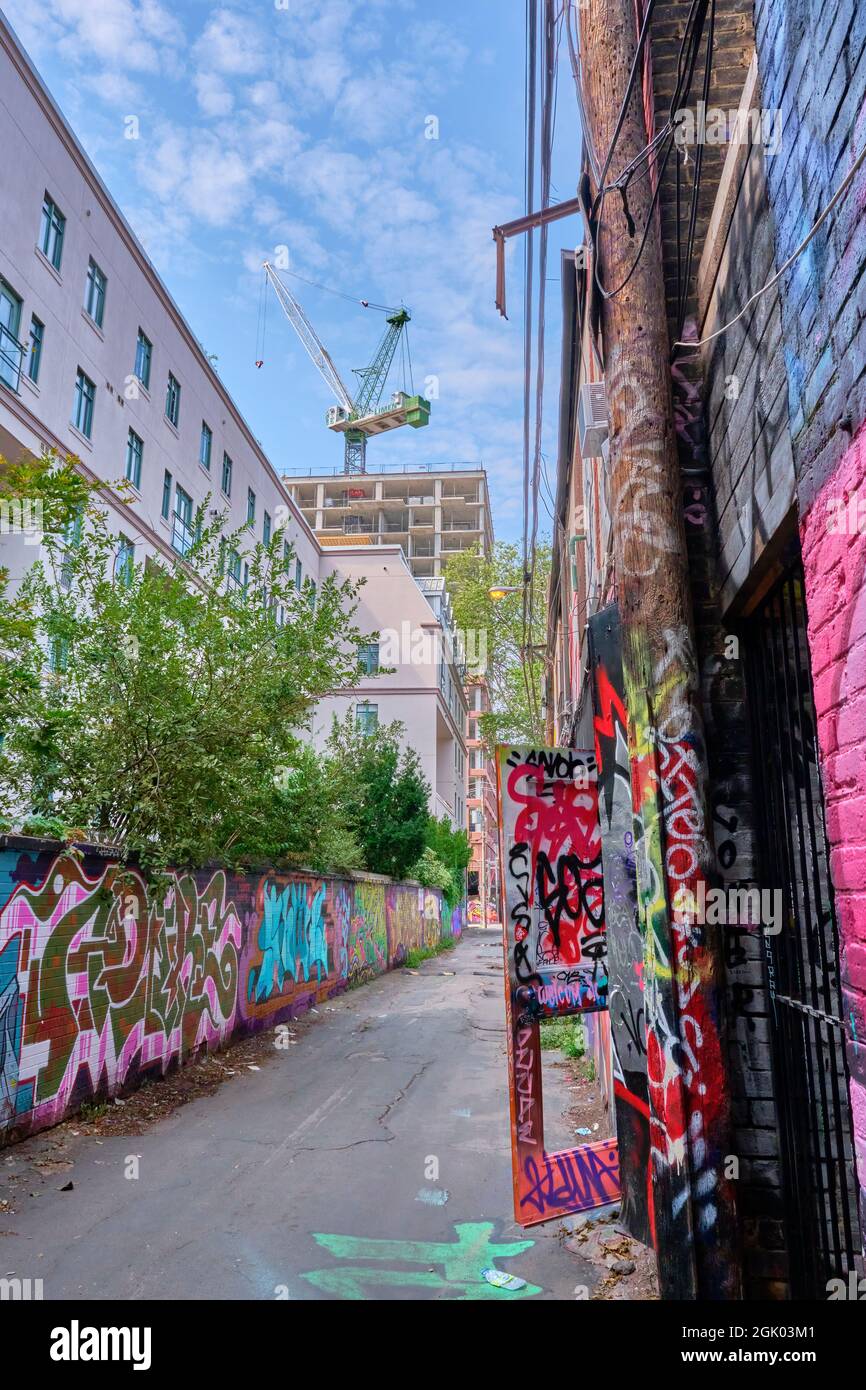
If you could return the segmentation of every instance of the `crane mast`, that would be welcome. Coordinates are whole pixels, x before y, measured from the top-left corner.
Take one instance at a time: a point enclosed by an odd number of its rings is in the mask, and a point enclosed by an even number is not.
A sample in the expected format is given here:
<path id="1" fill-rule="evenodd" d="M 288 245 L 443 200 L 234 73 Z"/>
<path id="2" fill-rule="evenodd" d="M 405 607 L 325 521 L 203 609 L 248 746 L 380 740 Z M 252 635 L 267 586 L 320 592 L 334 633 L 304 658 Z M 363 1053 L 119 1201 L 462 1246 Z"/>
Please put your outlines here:
<path id="1" fill-rule="evenodd" d="M 372 363 L 367 367 L 353 370 L 359 384 L 354 399 L 345 385 L 333 361 L 296 298 L 277 275 L 270 263 L 264 262 L 264 270 L 279 303 L 314 365 L 339 402 L 328 410 L 326 420 L 328 427 L 344 434 L 345 452 L 344 470 L 347 474 L 366 472 L 366 446 L 368 437 L 407 424 L 417 429 L 428 424 L 430 404 L 424 397 L 399 390 L 383 408 L 379 403 L 402 334 L 411 320 L 408 312 L 403 307 L 388 316 L 384 333 L 377 347 Z"/>

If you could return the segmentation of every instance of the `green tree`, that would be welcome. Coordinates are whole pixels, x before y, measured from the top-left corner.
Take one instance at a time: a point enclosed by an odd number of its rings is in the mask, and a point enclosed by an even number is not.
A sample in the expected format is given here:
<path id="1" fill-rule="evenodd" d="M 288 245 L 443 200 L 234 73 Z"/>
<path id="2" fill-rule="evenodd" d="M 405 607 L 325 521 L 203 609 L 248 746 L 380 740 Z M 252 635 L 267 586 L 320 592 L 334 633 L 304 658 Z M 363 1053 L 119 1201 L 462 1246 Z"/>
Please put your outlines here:
<path id="1" fill-rule="evenodd" d="M 466 830 L 455 830 L 447 817 L 437 818 L 430 816 L 428 821 L 425 837 L 426 847 L 413 875 L 423 883 L 429 882 L 429 886 L 443 887 L 448 905 L 453 908 L 465 897 L 466 871 L 471 860 L 471 847 Z M 443 868 L 447 876 L 446 883 L 432 881 L 437 862 Z"/>
<path id="2" fill-rule="evenodd" d="M 358 646 L 365 636 L 352 623 L 358 587 L 329 578 L 318 587 L 293 585 L 294 560 L 279 530 L 267 545 L 253 544 L 246 528 L 228 534 L 223 516 L 207 522 L 209 497 L 197 511 L 192 548 L 184 558 L 152 557 L 136 565 L 123 555 L 109 527 L 103 487 L 84 483 L 72 460 L 46 459 L 0 470 L 0 496 L 26 496 L 44 502 L 45 558 L 31 566 L 13 599 L 5 583 L 0 598 L 0 684 L 4 697 L 0 728 L 0 811 L 58 816 L 68 825 L 103 832 L 154 872 L 167 865 L 195 866 L 214 858 L 230 862 L 238 853 L 267 854 L 280 842 L 285 805 L 278 781 L 298 757 L 298 737 L 317 696 L 354 683 L 359 674 Z"/>
<path id="3" fill-rule="evenodd" d="M 361 846 L 365 869 L 398 878 L 405 878 L 424 850 L 430 788 L 421 770 L 418 755 L 413 749 L 400 749 L 403 726 L 397 721 L 367 733 L 349 716 L 342 723 L 334 719 L 327 750 L 327 768 L 345 812 L 345 819 Z"/>
<path id="4" fill-rule="evenodd" d="M 545 669 L 544 650 L 547 627 L 547 596 L 551 564 L 550 546 L 538 547 L 526 626 L 524 622 L 524 574 L 520 550 L 514 543 L 496 542 L 491 558 L 484 557 L 477 547 L 459 552 L 448 558 L 445 574 L 457 625 L 466 635 L 467 654 L 487 652 L 484 674 L 490 690 L 491 711 L 478 721 L 484 739 L 491 747 L 498 742 L 543 742 L 545 731 L 541 708 Z M 515 587 L 517 591 L 494 601 L 489 591 L 496 586 Z"/>

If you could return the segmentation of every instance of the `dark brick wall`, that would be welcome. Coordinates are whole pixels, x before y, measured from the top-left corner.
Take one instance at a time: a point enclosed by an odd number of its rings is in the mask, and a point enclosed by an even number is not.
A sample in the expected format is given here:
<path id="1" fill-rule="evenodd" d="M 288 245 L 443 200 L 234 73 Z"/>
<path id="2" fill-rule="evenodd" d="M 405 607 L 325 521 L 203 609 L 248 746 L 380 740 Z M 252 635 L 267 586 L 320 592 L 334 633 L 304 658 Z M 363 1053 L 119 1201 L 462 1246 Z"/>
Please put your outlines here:
<path id="1" fill-rule="evenodd" d="M 720 882 L 729 887 L 752 887 L 756 872 L 751 759 L 742 664 L 730 649 L 731 626 L 724 621 L 723 587 L 730 565 L 720 563 L 720 515 L 728 515 L 734 480 L 728 476 L 720 498 L 713 463 L 724 435 L 736 429 L 748 401 L 734 419 L 735 402 L 723 401 L 724 376 L 739 370 L 757 381 L 759 374 L 751 357 L 725 365 L 710 354 L 680 352 L 673 363 L 673 384 L 695 625 L 710 768 L 710 806 Z M 723 938 L 726 976 L 726 1046 L 733 1121 L 732 1147 L 740 1166 L 736 1190 L 742 1242 L 744 1291 L 747 1298 L 783 1298 L 787 1291 L 787 1258 L 784 1246 L 778 1131 L 768 1036 L 768 1004 L 760 940 L 751 933 L 728 927 Z M 707 105 L 732 112 L 738 107 L 754 50 L 750 0 L 719 0 L 715 33 L 713 77 Z M 695 148 L 681 172 L 680 204 L 677 210 L 675 165 L 672 157 L 663 180 L 660 207 L 669 327 L 672 339 L 677 330 L 677 230 L 681 249 L 686 245 Z M 660 125 L 669 110 L 688 5 L 675 0 L 656 9 L 652 57 L 656 120 Z M 699 316 L 697 269 L 713 217 L 728 146 L 705 145 L 686 318 Z M 743 276 L 743 252 L 720 263 L 717 302 L 731 301 L 730 286 Z M 729 214 L 735 219 L 738 205 L 761 194 L 760 179 L 743 182 L 741 173 Z M 700 68 L 689 101 L 693 109 L 703 84 Z"/>
<path id="2" fill-rule="evenodd" d="M 767 164 L 767 177 L 776 226 L 776 264 L 781 265 L 798 246 L 832 196 L 866 140 L 866 5 L 857 0 L 757 0 L 755 11 L 758 59 L 765 106 L 781 112 L 781 149 Z M 790 417 L 801 514 L 806 511 L 842 459 L 866 413 L 866 231 L 862 211 L 866 197 L 866 165 L 857 174 L 842 203 L 782 281 L 781 292 Z"/>

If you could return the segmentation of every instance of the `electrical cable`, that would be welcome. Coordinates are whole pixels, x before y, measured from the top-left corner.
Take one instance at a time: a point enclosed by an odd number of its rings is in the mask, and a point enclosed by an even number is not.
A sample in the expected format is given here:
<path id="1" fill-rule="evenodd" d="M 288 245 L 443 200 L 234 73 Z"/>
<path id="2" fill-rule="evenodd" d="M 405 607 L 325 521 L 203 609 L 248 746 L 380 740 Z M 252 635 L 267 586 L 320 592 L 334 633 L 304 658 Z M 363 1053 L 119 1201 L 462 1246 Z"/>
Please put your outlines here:
<path id="1" fill-rule="evenodd" d="M 858 171 L 866 159 L 866 146 L 864 146 L 828 204 L 822 212 L 805 238 L 770 280 L 750 297 L 736 316 L 719 329 L 704 338 L 690 342 L 679 340 L 673 343 L 673 348 L 698 348 L 706 345 L 735 325 L 761 296 L 775 286 L 807 247 L 843 196 Z"/>

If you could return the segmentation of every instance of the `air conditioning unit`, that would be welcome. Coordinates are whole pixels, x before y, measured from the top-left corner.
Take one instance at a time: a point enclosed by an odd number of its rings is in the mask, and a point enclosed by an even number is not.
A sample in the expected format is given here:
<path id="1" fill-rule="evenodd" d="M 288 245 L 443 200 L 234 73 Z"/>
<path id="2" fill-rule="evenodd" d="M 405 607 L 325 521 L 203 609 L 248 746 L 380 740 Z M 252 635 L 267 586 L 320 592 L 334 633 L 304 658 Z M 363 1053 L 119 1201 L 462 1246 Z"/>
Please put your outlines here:
<path id="1" fill-rule="evenodd" d="M 578 398 L 578 425 L 580 449 L 583 457 L 600 457 L 609 432 L 606 393 L 604 381 L 595 383 L 585 383 L 580 386 Z"/>

